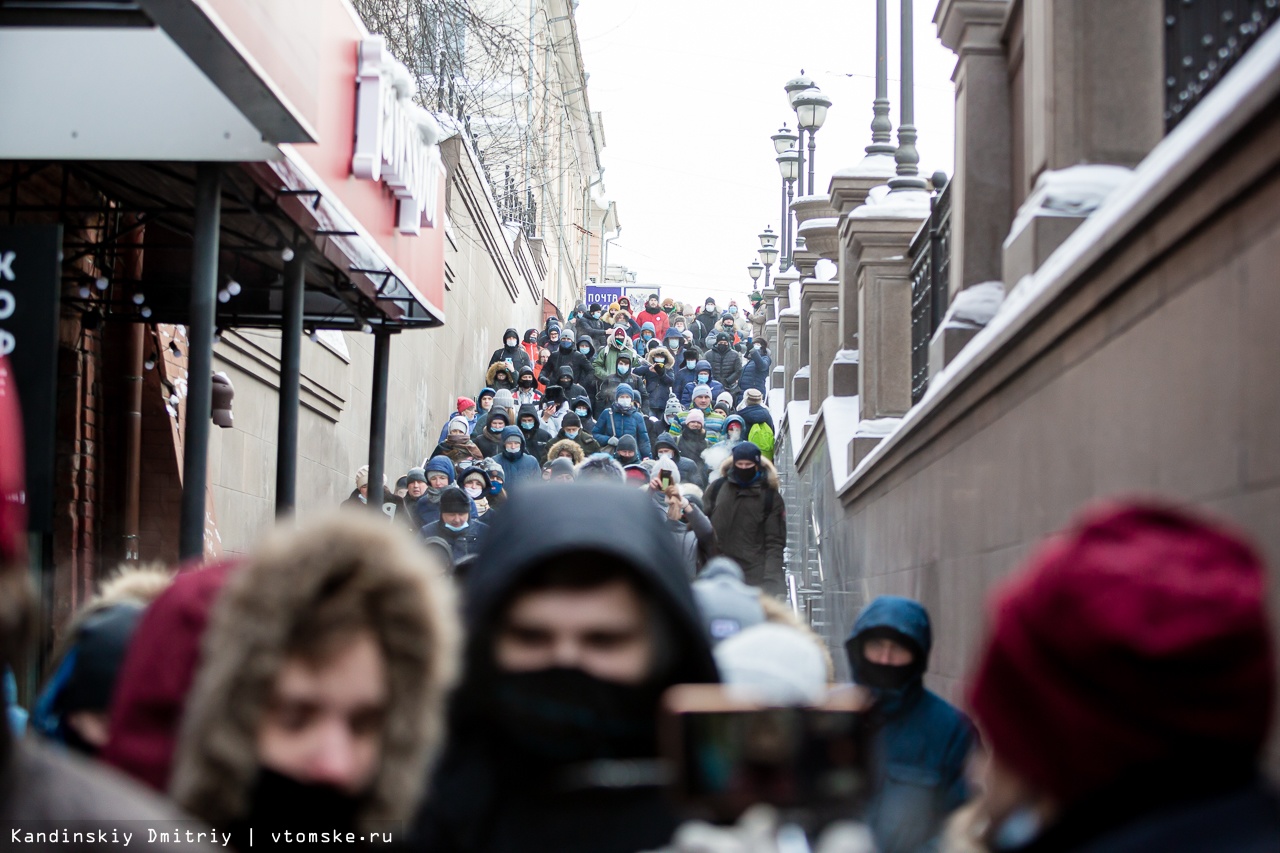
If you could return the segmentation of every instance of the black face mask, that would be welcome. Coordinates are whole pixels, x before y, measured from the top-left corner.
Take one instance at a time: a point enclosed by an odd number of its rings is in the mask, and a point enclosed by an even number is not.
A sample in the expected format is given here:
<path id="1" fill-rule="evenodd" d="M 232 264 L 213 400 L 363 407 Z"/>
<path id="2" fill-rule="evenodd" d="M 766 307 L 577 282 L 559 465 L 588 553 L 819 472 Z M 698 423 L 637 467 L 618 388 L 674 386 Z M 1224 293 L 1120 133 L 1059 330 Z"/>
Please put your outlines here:
<path id="1" fill-rule="evenodd" d="M 625 455 L 620 452 L 617 456 L 618 461 L 625 466 L 634 462 L 636 457 L 633 454 L 629 455 Z"/>
<path id="2" fill-rule="evenodd" d="M 520 387 L 525 388 L 529 388 L 533 387 L 534 381 L 533 379 L 521 379 L 519 383 Z"/>
<path id="3" fill-rule="evenodd" d="M 755 478 L 759 470 L 757 466 L 749 469 L 742 469 L 734 466 L 729 473 L 731 479 L 740 484 L 750 484 Z"/>
<path id="4" fill-rule="evenodd" d="M 239 849 L 248 849 L 248 827 L 261 830 L 274 828 L 291 830 L 312 829 L 328 832 L 337 831 L 343 833 L 356 830 L 358 813 L 362 798 L 350 795 L 330 785 L 304 783 L 265 767 L 260 767 L 248 798 L 248 811 L 242 820 L 232 827 L 242 844 L 235 845 Z"/>
<path id="5" fill-rule="evenodd" d="M 716 344 L 716 349 L 721 352 L 727 351 L 729 348 L 729 343 L 723 341 Z"/>
<path id="6" fill-rule="evenodd" d="M 872 663 L 864 658 L 858 663 L 856 675 L 857 682 L 863 686 L 890 691 L 898 691 L 908 686 L 918 675 L 917 668 L 911 665 L 893 665 Z"/>
<path id="7" fill-rule="evenodd" d="M 495 686 L 492 720 L 513 746 L 527 757 L 555 764 L 565 764 L 592 760 L 649 757 L 656 753 L 656 706 L 660 691 L 654 687 L 625 685 L 596 678 L 578 669 L 552 668 L 538 671 L 498 674 Z"/>

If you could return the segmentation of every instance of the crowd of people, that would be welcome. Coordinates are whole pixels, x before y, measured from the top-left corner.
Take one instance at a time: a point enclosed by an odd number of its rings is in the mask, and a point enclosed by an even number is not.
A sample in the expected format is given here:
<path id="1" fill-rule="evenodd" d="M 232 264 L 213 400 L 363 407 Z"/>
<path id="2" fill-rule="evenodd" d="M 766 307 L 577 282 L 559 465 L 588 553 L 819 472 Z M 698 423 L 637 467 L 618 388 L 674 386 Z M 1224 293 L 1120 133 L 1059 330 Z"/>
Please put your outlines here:
<path id="1" fill-rule="evenodd" d="M 981 853 L 1274 851 L 1280 847 L 1280 801 L 1261 771 L 1277 685 L 1263 561 L 1242 534 L 1187 510 L 1145 501 L 1093 507 L 1037 549 L 994 590 L 961 710 L 925 686 L 935 629 L 924 603 L 900 596 L 877 596 L 858 611 L 828 616 L 851 627 L 842 651 L 853 684 L 839 684 L 830 646 L 798 618 L 776 584 L 771 542 L 783 538 L 782 505 L 760 447 L 738 440 L 702 495 L 687 489 L 676 438 L 661 433 L 644 449 L 633 432 L 611 444 L 568 411 L 553 432 L 537 402 L 478 410 L 472 426 L 465 407 L 446 425 L 439 452 L 405 477 L 405 494 L 371 506 L 365 481 L 349 506 L 280 524 L 245 556 L 203 566 L 124 566 L 58 631 L 51 666 L 27 717 L 0 728 L 0 828 L 16 849 L 102 850 L 111 833 L 137 833 L 130 846 L 159 851 L 178 833 L 184 849 L 403 849 L 413 851 L 779 851 L 798 848 L 783 815 L 712 827 L 693 821 L 670 795 L 673 779 L 659 721 L 664 698 L 677 685 L 721 685 L 726 698 L 752 706 L 823 706 L 835 696 L 855 696 L 865 749 L 846 813 L 829 825 L 819 853 Z M 33 611 L 20 490 L 10 439 L 19 434 L 0 409 L 0 660 L 14 666 L 23 658 Z M 608 409 L 585 416 L 631 415 L 621 382 Z M 586 431 L 601 445 L 589 453 L 576 439 Z M 495 434 L 499 454 L 484 453 L 486 433 Z M 765 543 L 746 553 L 734 536 Z"/>

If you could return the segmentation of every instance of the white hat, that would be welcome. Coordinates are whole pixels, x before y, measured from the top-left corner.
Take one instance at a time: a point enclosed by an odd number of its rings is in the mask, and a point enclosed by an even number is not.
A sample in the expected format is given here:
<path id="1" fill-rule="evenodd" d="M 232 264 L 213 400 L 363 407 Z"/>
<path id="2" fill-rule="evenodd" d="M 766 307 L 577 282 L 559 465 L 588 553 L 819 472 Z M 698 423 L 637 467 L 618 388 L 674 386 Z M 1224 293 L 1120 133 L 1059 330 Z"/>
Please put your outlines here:
<path id="1" fill-rule="evenodd" d="M 722 679 L 732 694 L 773 705 L 813 705 L 822 703 L 827 693 L 826 665 L 820 650 L 815 642 L 796 628 L 777 623 L 766 622 L 743 630 L 715 646 L 713 653 Z"/>

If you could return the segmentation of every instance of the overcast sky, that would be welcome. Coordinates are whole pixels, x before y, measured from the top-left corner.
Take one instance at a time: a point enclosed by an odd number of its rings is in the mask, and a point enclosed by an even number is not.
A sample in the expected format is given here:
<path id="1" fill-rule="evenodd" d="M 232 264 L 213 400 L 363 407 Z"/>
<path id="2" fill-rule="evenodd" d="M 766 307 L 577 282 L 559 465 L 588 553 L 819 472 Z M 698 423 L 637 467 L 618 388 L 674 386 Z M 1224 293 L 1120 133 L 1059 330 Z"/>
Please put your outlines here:
<path id="1" fill-rule="evenodd" d="M 759 234 L 767 224 L 779 231 L 781 183 L 770 138 L 785 121 L 794 130 L 795 116 L 781 87 L 803 69 L 834 102 L 817 140 L 817 189 L 826 193 L 832 172 L 859 162 L 870 139 L 875 63 L 875 0 L 582 0 L 576 12 L 592 110 L 603 112 L 607 196 L 617 203 L 622 232 L 610 246 L 608 261 L 638 272 L 638 283 L 662 286 L 672 298 L 699 301 L 713 293 L 723 306 L 730 296 L 744 297 L 752 287 L 745 267 L 755 258 Z M 952 171 L 954 91 L 950 78 L 956 58 L 938 42 L 932 19 L 936 0 L 915 0 L 915 96 L 921 175 Z M 899 102 L 899 1 L 889 0 L 889 82 L 895 145 Z"/>

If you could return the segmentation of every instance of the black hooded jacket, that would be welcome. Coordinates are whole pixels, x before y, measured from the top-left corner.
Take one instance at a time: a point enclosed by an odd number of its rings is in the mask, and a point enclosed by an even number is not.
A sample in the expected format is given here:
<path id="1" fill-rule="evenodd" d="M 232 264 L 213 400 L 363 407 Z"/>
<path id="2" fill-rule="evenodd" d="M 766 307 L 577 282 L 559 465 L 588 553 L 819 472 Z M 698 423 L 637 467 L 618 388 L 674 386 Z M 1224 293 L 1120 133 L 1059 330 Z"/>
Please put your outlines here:
<path id="1" fill-rule="evenodd" d="M 595 379 L 591 361 L 576 350 L 576 344 L 571 344 L 568 349 L 560 347 L 553 351 L 544 365 L 537 382 L 545 386 L 554 383 L 558 377 L 562 368 L 567 367 L 572 370 L 575 383 L 585 388 L 589 379 Z"/>
<path id="2" fill-rule="evenodd" d="M 522 366 L 533 367 L 528 355 L 520 344 L 521 337 L 515 328 L 508 328 L 504 333 L 502 346 L 492 354 L 489 364 L 491 365 L 497 362 L 510 359 L 517 375 Z M 515 338 L 517 342 L 513 348 L 505 346 L 506 338 Z"/>
<path id="3" fill-rule="evenodd" d="M 464 679 L 455 695 L 450 724 L 450 744 L 430 788 L 430 796 L 415 822 L 414 849 L 430 850 L 546 853 L 575 850 L 609 853 L 659 848 L 669 842 L 679 821 L 661 787 L 571 788 L 555 781 L 564 778 L 542 763 L 530 763 L 492 718 L 496 674 L 492 644 L 512 590 L 533 571 L 575 553 L 587 552 L 631 570 L 658 610 L 670 648 L 669 665 L 653 687 L 684 683 L 714 683 L 718 678 L 708 642 L 700 626 L 697 608 L 672 536 L 665 532 L 663 517 L 641 491 L 607 483 L 584 483 L 571 486 L 534 486 L 512 496 L 505 511 L 495 520 L 465 589 L 467 641 Z M 573 525 L 546 525 L 545 507 L 554 505 Z M 617 519 L 628 518 L 634 535 L 618 537 Z"/>
<path id="4" fill-rule="evenodd" d="M 534 421 L 534 428 L 530 431 L 521 430 L 525 439 L 525 452 L 537 459 L 540 465 L 546 462 L 546 452 L 552 438 L 552 434 L 541 427 L 537 407 L 532 404 L 525 404 L 519 407 L 516 422 L 517 427 L 522 418 L 532 417 Z"/>

